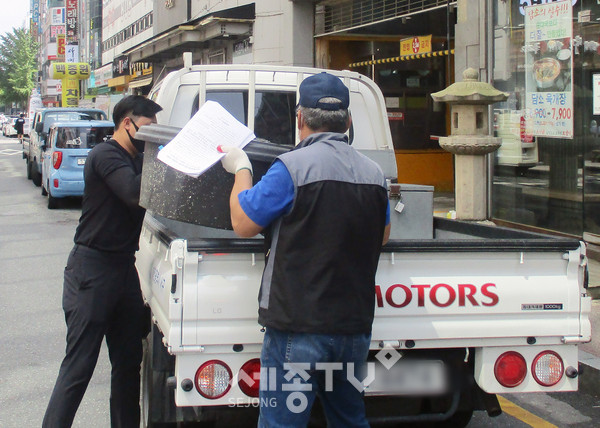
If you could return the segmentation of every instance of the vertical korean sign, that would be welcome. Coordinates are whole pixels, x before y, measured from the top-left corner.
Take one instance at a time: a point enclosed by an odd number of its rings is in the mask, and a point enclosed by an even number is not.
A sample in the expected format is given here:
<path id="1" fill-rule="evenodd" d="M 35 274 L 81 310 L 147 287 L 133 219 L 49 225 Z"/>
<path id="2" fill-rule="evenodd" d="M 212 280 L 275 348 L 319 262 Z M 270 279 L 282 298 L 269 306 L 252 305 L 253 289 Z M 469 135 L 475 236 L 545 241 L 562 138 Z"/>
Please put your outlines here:
<path id="1" fill-rule="evenodd" d="M 77 20 L 78 10 L 77 6 L 78 2 L 77 0 L 66 0 L 66 27 L 67 41 L 69 42 L 77 40 Z"/>
<path id="2" fill-rule="evenodd" d="M 30 8 L 31 12 L 32 18 L 31 18 L 34 25 L 33 24 L 31 28 L 34 39 L 37 39 L 38 32 L 40 21 L 40 15 L 39 0 L 31 0 Z"/>
<path id="3" fill-rule="evenodd" d="M 63 61 L 65 57 L 66 49 L 66 41 L 65 34 L 57 34 L 56 36 L 57 54 L 57 58 L 61 61 Z"/>
<path id="4" fill-rule="evenodd" d="M 77 107 L 78 105 L 80 93 L 80 85 L 78 81 L 88 79 L 91 73 L 89 64 L 85 63 L 71 63 L 55 62 L 51 65 L 50 72 L 50 77 L 53 79 L 61 79 L 62 85 L 62 107 Z"/>
<path id="5" fill-rule="evenodd" d="M 570 0 L 525 7 L 525 72 L 527 117 L 526 121 L 527 133 L 538 136 L 558 138 L 573 138 L 573 102 L 572 53 L 572 4 Z"/>
<path id="6" fill-rule="evenodd" d="M 62 107 L 77 107 L 79 100 L 79 80 L 73 79 L 62 79 Z"/>

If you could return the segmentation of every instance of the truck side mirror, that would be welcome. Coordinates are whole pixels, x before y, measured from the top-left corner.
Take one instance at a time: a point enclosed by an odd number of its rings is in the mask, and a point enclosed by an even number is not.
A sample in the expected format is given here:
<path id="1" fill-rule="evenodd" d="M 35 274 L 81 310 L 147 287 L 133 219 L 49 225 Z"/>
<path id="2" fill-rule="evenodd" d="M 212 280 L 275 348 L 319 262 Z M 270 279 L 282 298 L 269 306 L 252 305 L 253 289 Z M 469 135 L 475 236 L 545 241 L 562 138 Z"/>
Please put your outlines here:
<path id="1" fill-rule="evenodd" d="M 41 122 L 37 122 L 35 126 L 35 130 L 37 133 L 41 133 L 43 129 L 43 123 Z"/>

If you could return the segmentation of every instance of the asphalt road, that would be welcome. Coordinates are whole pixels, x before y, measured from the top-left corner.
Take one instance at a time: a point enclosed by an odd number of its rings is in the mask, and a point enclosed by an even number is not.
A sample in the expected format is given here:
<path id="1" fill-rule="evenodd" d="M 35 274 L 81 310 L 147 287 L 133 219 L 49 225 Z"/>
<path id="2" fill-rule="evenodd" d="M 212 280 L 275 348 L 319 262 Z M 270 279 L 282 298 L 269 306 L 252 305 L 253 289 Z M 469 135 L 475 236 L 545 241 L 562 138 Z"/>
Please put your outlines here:
<path id="1" fill-rule="evenodd" d="M 0 137 L 0 287 L 2 294 L 0 307 L 0 427 L 9 428 L 39 427 L 64 354 L 66 329 L 61 304 L 63 270 L 69 253 L 80 212 L 80 201 L 71 201 L 59 210 L 47 210 L 46 198 L 41 196 L 40 189 L 25 178 L 25 162 L 21 156 L 21 147 L 17 140 Z M 94 375 L 75 420 L 74 427 L 89 428 L 110 427 L 108 405 L 110 367 L 105 347 L 102 352 Z"/>
<path id="2" fill-rule="evenodd" d="M 47 210 L 46 199 L 25 175 L 25 162 L 21 156 L 21 148 L 16 140 L 0 137 L 0 288 L 3 294 L 0 303 L 0 428 L 39 427 L 64 353 L 66 331 L 61 305 L 62 275 L 80 213 L 80 201 L 70 200 L 59 209 Z M 503 415 L 491 419 L 483 412 L 476 412 L 468 427 L 595 427 L 600 425 L 600 377 L 597 371 L 589 370 L 580 381 L 581 390 L 577 393 L 508 395 L 502 398 Z M 103 428 L 110 427 L 108 405 L 110 367 L 105 347 L 103 347 L 96 370 L 76 417 L 74 427 L 83 428 Z"/>

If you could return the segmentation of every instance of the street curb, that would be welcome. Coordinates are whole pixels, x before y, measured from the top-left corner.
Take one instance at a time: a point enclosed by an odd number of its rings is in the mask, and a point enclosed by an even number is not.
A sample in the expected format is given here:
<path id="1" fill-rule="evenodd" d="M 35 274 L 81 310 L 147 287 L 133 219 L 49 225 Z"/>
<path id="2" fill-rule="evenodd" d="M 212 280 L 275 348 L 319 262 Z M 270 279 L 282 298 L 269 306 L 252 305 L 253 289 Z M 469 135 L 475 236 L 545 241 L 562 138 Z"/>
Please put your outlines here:
<path id="1" fill-rule="evenodd" d="M 579 391 L 584 393 L 588 395 L 600 397 L 600 391 L 598 387 L 600 384 L 600 370 L 597 369 L 583 362 L 580 362 L 580 367 L 582 370 L 579 377 Z"/>

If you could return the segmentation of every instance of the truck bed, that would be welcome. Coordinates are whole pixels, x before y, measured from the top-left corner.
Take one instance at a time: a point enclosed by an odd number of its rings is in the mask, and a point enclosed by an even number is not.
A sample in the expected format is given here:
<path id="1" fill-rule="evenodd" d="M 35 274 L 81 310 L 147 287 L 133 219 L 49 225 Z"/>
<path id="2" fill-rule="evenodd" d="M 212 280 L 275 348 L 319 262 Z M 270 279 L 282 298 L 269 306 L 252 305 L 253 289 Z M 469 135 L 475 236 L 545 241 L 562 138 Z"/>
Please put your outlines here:
<path id="1" fill-rule="evenodd" d="M 551 341 L 558 343 L 565 337 L 580 336 L 580 284 L 584 283 L 580 242 L 576 239 L 558 238 L 535 233 L 435 218 L 433 239 L 394 239 L 382 248 L 376 279 L 377 304 L 373 329 L 373 340 L 397 340 L 420 338 L 419 346 L 457 346 L 464 346 L 466 338 L 488 338 L 505 343 L 509 337 L 552 336 Z M 218 344 L 226 334 L 230 343 L 262 342 L 257 321 L 257 297 L 264 264 L 264 244 L 261 238 L 239 239 L 232 231 L 208 228 L 146 215 L 145 232 L 158 236 L 167 252 L 173 243 L 185 244 L 185 277 L 192 287 L 183 286 L 182 301 L 198 303 L 183 306 L 180 322 L 182 330 L 181 345 Z M 167 296 L 163 295 L 160 305 L 165 309 Z M 155 296 L 149 289 L 145 296 Z M 554 311 L 548 305 L 557 305 Z"/>
<path id="2" fill-rule="evenodd" d="M 465 222 L 437 217 L 433 218 L 433 239 L 391 239 L 382 249 L 383 253 L 399 252 L 472 251 L 566 251 L 579 249 L 581 243 L 578 239 L 555 237 L 532 232 Z M 168 245 L 175 239 L 186 239 L 188 251 L 229 252 L 260 252 L 264 250 L 261 236 L 247 239 L 238 238 L 233 231 L 210 228 L 173 220 L 156 215 L 147 215 L 145 224 Z"/>
<path id="3" fill-rule="evenodd" d="M 448 349 L 462 350 L 468 359 L 469 349 L 476 355 L 475 379 L 486 392 L 506 391 L 489 375 L 494 369 L 488 365 L 508 350 L 518 349 L 527 358 L 533 360 L 541 348 L 562 354 L 566 366 L 578 367 L 577 344 L 590 341 L 589 297 L 585 297 L 585 249 L 578 240 L 440 218 L 433 220 L 433 239 L 394 239 L 382 248 L 376 279 L 376 303 L 371 349 L 391 348 L 408 352 Z M 164 336 L 163 341 L 171 354 L 190 357 L 180 360 L 195 364 L 198 352 L 207 357 L 231 352 L 231 344 L 238 344 L 253 355 L 259 355 L 263 336 L 262 326 L 257 323 L 258 295 L 264 263 L 264 246 L 262 238 L 238 239 L 232 231 L 213 229 L 153 216 L 147 213 L 142 233 L 137 264 L 144 297 L 151 308 L 154 319 Z M 577 380 L 572 378 L 552 390 L 577 390 Z M 520 391 L 540 390 L 540 386 L 532 382 L 520 386 Z"/>

